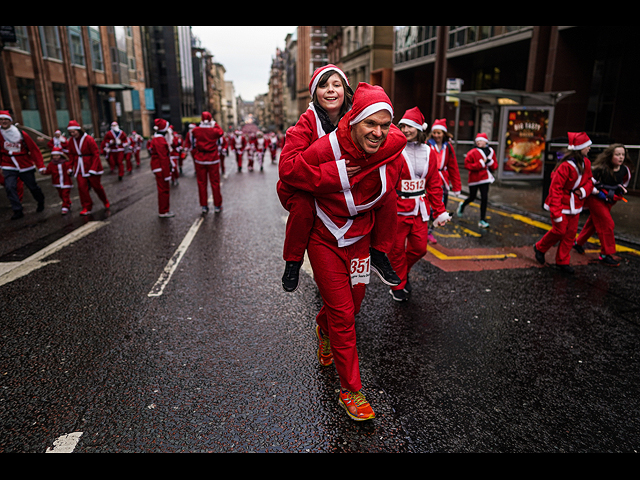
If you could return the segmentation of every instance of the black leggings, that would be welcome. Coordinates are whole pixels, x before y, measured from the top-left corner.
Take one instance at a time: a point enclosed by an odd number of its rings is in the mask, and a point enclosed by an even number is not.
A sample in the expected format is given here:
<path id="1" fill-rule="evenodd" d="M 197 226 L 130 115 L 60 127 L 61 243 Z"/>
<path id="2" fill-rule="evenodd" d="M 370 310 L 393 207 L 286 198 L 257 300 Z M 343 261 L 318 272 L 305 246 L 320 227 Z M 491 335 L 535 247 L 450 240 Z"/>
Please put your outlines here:
<path id="1" fill-rule="evenodd" d="M 469 195 L 467 199 L 461 204 L 460 211 L 462 212 L 466 206 L 475 200 L 477 195 L 478 190 L 480 190 L 481 198 L 481 214 L 480 219 L 485 221 L 488 199 L 489 183 L 484 183 L 482 184 L 469 186 Z"/>

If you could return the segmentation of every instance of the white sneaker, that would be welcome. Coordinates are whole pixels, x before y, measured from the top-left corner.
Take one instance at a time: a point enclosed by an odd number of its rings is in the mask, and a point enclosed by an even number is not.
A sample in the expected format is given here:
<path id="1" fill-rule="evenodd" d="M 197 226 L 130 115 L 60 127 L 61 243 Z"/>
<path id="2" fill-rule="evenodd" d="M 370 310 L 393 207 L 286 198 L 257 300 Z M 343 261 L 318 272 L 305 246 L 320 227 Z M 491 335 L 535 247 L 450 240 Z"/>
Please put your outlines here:
<path id="1" fill-rule="evenodd" d="M 489 228 L 489 224 L 486 221 L 482 220 L 477 225 L 481 228 Z"/>
<path id="2" fill-rule="evenodd" d="M 172 212 L 165 212 L 167 213 L 163 213 L 159 214 L 159 217 L 164 218 L 174 217 L 176 215 Z"/>

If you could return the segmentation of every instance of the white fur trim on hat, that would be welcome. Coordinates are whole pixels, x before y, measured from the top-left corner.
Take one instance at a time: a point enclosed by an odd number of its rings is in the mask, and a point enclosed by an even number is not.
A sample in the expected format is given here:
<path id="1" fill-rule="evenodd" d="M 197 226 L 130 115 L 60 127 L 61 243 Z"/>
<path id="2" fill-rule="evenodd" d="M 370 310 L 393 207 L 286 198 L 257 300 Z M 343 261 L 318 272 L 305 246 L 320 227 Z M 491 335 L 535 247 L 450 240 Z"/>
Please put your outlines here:
<path id="1" fill-rule="evenodd" d="M 425 123 L 421 125 L 414 121 L 406 118 L 403 118 L 397 123 L 402 124 L 406 124 L 415 128 L 419 130 L 420 131 L 424 131 L 428 128 L 428 124 L 426 123 Z"/>
<path id="2" fill-rule="evenodd" d="M 340 75 L 344 80 L 347 85 L 349 85 L 348 79 L 342 70 L 334 66 L 328 66 L 317 71 L 315 75 L 311 85 L 310 92 L 313 96 L 313 94 L 316 90 L 321 77 L 327 72 L 334 71 Z"/>
<path id="3" fill-rule="evenodd" d="M 373 104 L 366 107 L 366 108 L 350 121 L 350 126 L 360 122 L 366 118 L 382 110 L 387 110 L 390 114 L 393 119 L 393 108 L 388 103 L 384 102 L 378 102 Z"/>

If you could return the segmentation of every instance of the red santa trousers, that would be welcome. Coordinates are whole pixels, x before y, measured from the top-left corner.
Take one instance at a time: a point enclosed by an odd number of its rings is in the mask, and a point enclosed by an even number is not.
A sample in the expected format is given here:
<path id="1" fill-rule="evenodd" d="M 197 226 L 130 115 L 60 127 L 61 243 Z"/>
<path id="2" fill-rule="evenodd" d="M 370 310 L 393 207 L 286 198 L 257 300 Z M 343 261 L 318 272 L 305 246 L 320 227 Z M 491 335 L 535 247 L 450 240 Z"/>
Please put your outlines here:
<path id="1" fill-rule="evenodd" d="M 597 233 L 601 246 L 601 255 L 612 255 L 616 253 L 616 248 L 614 232 L 615 224 L 610 212 L 613 204 L 599 199 L 591 195 L 586 201 L 586 205 L 590 212 L 590 214 L 583 228 L 576 241 L 578 245 L 583 246 L 595 232 Z"/>
<path id="2" fill-rule="evenodd" d="M 124 151 L 111 151 L 108 155 L 108 161 L 110 165 L 111 170 L 114 170 L 117 166 L 118 174 L 120 177 L 124 176 Z"/>
<path id="3" fill-rule="evenodd" d="M 411 215 L 409 216 L 397 215 L 397 227 L 396 240 L 391 251 L 388 255 L 390 261 L 396 273 L 402 280 L 401 284 L 396 287 L 392 287 L 393 290 L 399 290 L 404 288 L 407 282 L 409 273 L 414 264 L 426 254 L 429 229 L 428 222 L 423 221 L 421 215 Z"/>
<path id="4" fill-rule="evenodd" d="M 62 201 L 62 208 L 66 208 L 68 209 L 71 207 L 70 190 L 69 188 L 62 188 L 56 187 L 60 198 Z"/>
<path id="5" fill-rule="evenodd" d="M 563 214 L 561 222 L 553 222 L 552 229 L 545 234 L 542 239 L 537 242 L 535 246 L 540 252 L 545 253 L 557 243 L 559 242 L 558 248 L 556 254 L 556 265 L 569 265 L 570 261 L 570 254 L 577 232 L 579 220 L 579 215 Z"/>
<path id="6" fill-rule="evenodd" d="M 212 164 L 203 164 L 195 163 L 196 176 L 197 180 L 199 195 L 200 206 L 204 207 L 208 205 L 208 184 L 210 183 L 212 190 L 214 207 L 222 207 L 222 199 L 220 187 L 220 167 L 218 163 Z"/>
<path id="7" fill-rule="evenodd" d="M 165 174 L 161 171 L 155 173 L 157 189 L 158 209 L 158 213 L 161 214 L 168 213 L 170 209 L 170 181 L 165 179 Z"/>
<path id="8" fill-rule="evenodd" d="M 309 241 L 308 250 L 310 262 L 313 269 L 315 280 L 323 300 L 323 305 L 315 320 L 322 330 L 329 335 L 334 362 L 342 388 L 352 391 L 358 391 L 362 388 L 356 343 L 355 316 L 359 311 L 367 287 L 363 284 L 351 286 L 350 272 L 351 260 L 357 258 L 365 258 L 369 256 L 369 234 L 352 245 L 340 248 L 334 241 L 324 241 L 314 230 Z"/>
<path id="9" fill-rule="evenodd" d="M 93 202 L 90 194 L 89 185 L 95 192 L 105 206 L 108 202 L 105 190 L 101 184 L 101 177 L 98 175 L 90 175 L 86 177 L 79 175 L 77 177 L 77 182 L 80 200 L 83 209 L 91 210 L 93 206 Z"/>

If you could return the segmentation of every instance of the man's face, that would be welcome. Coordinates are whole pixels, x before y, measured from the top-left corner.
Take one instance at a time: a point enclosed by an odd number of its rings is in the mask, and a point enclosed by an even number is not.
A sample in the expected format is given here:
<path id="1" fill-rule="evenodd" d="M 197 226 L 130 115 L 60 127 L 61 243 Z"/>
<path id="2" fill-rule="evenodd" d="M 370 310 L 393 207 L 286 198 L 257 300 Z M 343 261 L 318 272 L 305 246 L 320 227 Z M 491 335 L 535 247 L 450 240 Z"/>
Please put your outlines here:
<path id="1" fill-rule="evenodd" d="M 362 149 L 366 154 L 371 155 L 376 153 L 387 138 L 392 118 L 390 113 L 385 110 L 381 110 L 352 126 L 351 135 L 354 143 Z"/>
<path id="2" fill-rule="evenodd" d="M 12 123 L 11 119 L 5 118 L 1 118 L 0 121 L 0 127 L 4 129 L 5 129 L 9 128 L 12 124 Z"/>

